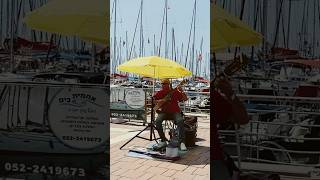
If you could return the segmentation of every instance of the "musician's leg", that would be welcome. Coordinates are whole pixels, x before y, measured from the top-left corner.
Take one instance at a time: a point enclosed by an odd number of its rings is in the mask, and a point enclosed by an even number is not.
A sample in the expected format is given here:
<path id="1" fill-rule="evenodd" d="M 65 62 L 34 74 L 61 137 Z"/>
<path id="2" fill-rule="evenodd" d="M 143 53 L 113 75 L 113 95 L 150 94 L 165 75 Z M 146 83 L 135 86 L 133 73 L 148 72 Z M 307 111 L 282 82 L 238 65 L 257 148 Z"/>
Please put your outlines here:
<path id="1" fill-rule="evenodd" d="M 182 113 L 175 113 L 175 120 L 178 128 L 179 134 L 179 140 L 181 144 L 181 142 L 185 143 L 185 135 L 184 122 L 183 118 L 181 114 Z"/>
<path id="2" fill-rule="evenodd" d="M 165 116 L 165 114 L 163 113 L 159 113 L 157 118 L 156 119 L 155 123 L 156 127 L 156 128 L 161 139 L 162 142 L 167 141 L 167 140 L 163 131 L 163 127 L 162 124 L 164 120 Z"/>

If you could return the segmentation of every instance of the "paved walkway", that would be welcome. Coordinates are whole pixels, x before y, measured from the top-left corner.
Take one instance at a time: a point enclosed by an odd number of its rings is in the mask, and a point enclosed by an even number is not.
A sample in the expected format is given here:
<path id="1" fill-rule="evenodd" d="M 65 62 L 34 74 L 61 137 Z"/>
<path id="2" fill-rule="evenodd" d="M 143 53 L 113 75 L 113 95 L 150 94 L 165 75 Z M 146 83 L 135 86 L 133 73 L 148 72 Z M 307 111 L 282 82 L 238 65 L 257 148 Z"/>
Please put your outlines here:
<path id="1" fill-rule="evenodd" d="M 111 123 L 111 137 L 110 141 L 111 147 L 110 151 L 111 165 L 111 180 L 145 180 L 149 179 L 156 180 L 169 180 L 180 179 L 187 180 L 191 179 L 200 180 L 206 180 L 210 179 L 209 170 L 210 172 L 210 148 L 210 125 L 209 117 L 198 118 L 198 128 L 197 135 L 198 141 L 196 142 L 197 146 L 189 149 L 186 155 L 180 160 L 172 162 L 161 161 L 155 160 L 136 158 L 126 156 L 126 155 L 130 146 L 143 146 L 143 147 L 152 142 L 140 138 L 136 138 L 127 145 L 121 150 L 119 148 L 128 140 L 146 126 L 140 125 L 132 125 L 131 123 L 119 124 L 115 124 Z M 149 131 L 145 131 L 142 136 L 149 138 Z"/>

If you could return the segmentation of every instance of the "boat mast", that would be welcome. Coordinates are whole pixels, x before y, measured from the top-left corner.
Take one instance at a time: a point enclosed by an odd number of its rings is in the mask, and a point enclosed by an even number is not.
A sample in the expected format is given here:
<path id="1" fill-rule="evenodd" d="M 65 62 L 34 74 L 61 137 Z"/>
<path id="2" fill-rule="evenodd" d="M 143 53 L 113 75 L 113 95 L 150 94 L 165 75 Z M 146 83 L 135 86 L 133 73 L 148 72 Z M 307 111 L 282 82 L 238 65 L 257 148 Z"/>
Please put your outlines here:
<path id="1" fill-rule="evenodd" d="M 2 33 L 3 29 L 3 3 L 4 5 L 3 1 L 0 1 L 0 42 L 2 47 L 2 43 L 3 41 L 2 38 L 3 40 L 2 35 L 3 31 Z"/>
<path id="2" fill-rule="evenodd" d="M 288 15 L 288 19 L 287 32 L 287 36 L 286 47 L 289 48 L 290 36 L 290 30 L 291 16 L 291 12 L 292 4 L 291 0 L 289 0 L 289 7 L 288 12 L 289 10 Z"/>
<path id="3" fill-rule="evenodd" d="M 280 0 L 280 7 L 278 7 L 278 2 L 277 5 L 277 9 L 279 9 L 278 16 L 276 20 L 276 30 L 274 39 L 273 44 L 272 48 L 273 47 L 276 47 L 278 44 L 278 36 L 280 23 L 282 10 L 283 0 Z"/>
<path id="4" fill-rule="evenodd" d="M 114 42 L 113 49 L 113 60 L 111 62 L 115 61 L 116 59 L 114 58 L 118 57 L 116 55 L 116 36 L 117 28 L 116 30 L 117 22 L 117 0 L 114 0 L 114 31 L 113 44 Z M 112 64 L 113 66 L 111 66 L 112 68 L 111 69 L 111 74 L 114 73 L 114 69 L 112 69 L 116 67 L 112 67 L 114 66 L 116 65 Z"/>
<path id="5" fill-rule="evenodd" d="M 193 63 L 195 59 L 197 62 L 195 55 L 195 31 L 196 27 L 195 29 L 196 25 L 196 9 L 197 3 L 196 5 L 196 0 L 194 2 L 194 14 L 193 29 L 193 40 L 192 49 L 192 53 L 191 62 L 190 60 L 192 67 L 191 65 L 191 70 L 193 73 L 194 67 L 194 63 Z"/>
<path id="6" fill-rule="evenodd" d="M 168 58 L 168 52 L 167 37 L 167 24 L 168 26 L 167 19 L 168 17 L 167 16 L 168 2 L 168 0 L 165 0 L 165 58 Z"/>
<path id="7" fill-rule="evenodd" d="M 315 30 L 316 22 L 316 1 L 314 0 L 313 9 L 313 30 L 312 45 L 312 58 L 314 58 L 315 54 L 315 37 L 316 39 L 315 34 L 316 28 Z"/>
<path id="8" fill-rule="evenodd" d="M 142 10 L 140 7 L 138 14 L 137 21 L 136 21 L 134 33 L 133 38 L 131 45 L 129 56 L 129 59 L 131 59 L 131 55 L 133 50 L 133 48 L 135 52 L 135 47 L 134 42 L 136 33 L 139 20 L 139 18 Z M 134 56 L 136 57 L 137 56 L 136 53 L 136 51 Z"/>
<path id="9" fill-rule="evenodd" d="M 263 54 L 266 55 L 267 55 L 267 38 L 268 40 L 267 35 L 267 24 L 268 24 L 267 22 L 268 18 L 267 20 L 268 12 L 268 0 L 263 0 L 263 14 L 262 19 L 263 17 L 262 24 L 262 35 L 264 36 L 263 41 Z"/>
<path id="10" fill-rule="evenodd" d="M 139 50 L 139 56 L 142 57 L 144 53 L 143 52 L 143 45 L 144 47 L 143 38 L 143 22 L 142 24 L 143 20 L 142 22 L 143 16 L 143 0 L 141 0 L 140 9 L 141 9 L 140 14 L 140 35 Z"/>

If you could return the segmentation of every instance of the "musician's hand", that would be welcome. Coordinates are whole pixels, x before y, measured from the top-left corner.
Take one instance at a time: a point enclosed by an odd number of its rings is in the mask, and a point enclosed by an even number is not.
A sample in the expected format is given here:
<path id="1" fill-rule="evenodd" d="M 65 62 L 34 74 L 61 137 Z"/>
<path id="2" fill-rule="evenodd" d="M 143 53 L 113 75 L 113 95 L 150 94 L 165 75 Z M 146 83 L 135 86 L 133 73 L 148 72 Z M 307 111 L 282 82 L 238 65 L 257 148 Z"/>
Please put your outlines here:
<path id="1" fill-rule="evenodd" d="M 178 86 L 177 89 L 178 91 L 183 92 L 183 90 L 181 86 Z"/>
<path id="2" fill-rule="evenodd" d="M 218 79 L 217 82 L 217 88 L 220 89 L 221 92 L 226 95 L 227 98 L 230 98 L 234 93 L 232 89 L 232 88 L 231 84 L 227 78 L 221 77 L 223 78 Z"/>

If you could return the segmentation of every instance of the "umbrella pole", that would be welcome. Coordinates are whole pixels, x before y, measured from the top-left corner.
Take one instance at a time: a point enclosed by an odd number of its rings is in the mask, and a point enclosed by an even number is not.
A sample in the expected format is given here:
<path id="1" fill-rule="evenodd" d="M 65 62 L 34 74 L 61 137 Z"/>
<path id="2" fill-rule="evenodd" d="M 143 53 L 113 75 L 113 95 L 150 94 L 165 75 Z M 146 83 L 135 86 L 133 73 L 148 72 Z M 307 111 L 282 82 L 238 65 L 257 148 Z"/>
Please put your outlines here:
<path id="1" fill-rule="evenodd" d="M 150 134 L 150 141 L 152 141 L 152 134 L 154 134 L 154 129 L 153 131 L 154 125 L 154 117 L 155 119 L 154 115 L 155 117 L 154 110 L 154 99 L 153 97 L 155 93 L 155 79 L 153 79 L 153 91 L 151 99 L 151 119 Z"/>
<path id="2" fill-rule="evenodd" d="M 137 137 L 143 139 L 151 141 L 153 140 L 152 134 L 154 137 L 154 141 L 155 139 L 158 144 L 157 139 L 155 135 L 154 129 L 156 129 L 156 127 L 154 125 L 154 100 L 153 96 L 155 91 L 155 79 L 153 79 L 153 90 L 151 100 L 151 119 L 147 126 L 137 134 L 133 137 L 120 147 L 120 150 L 135 138 Z M 149 139 L 148 139 L 144 137 L 139 136 L 140 134 L 149 128 L 150 126 L 150 135 Z"/>

